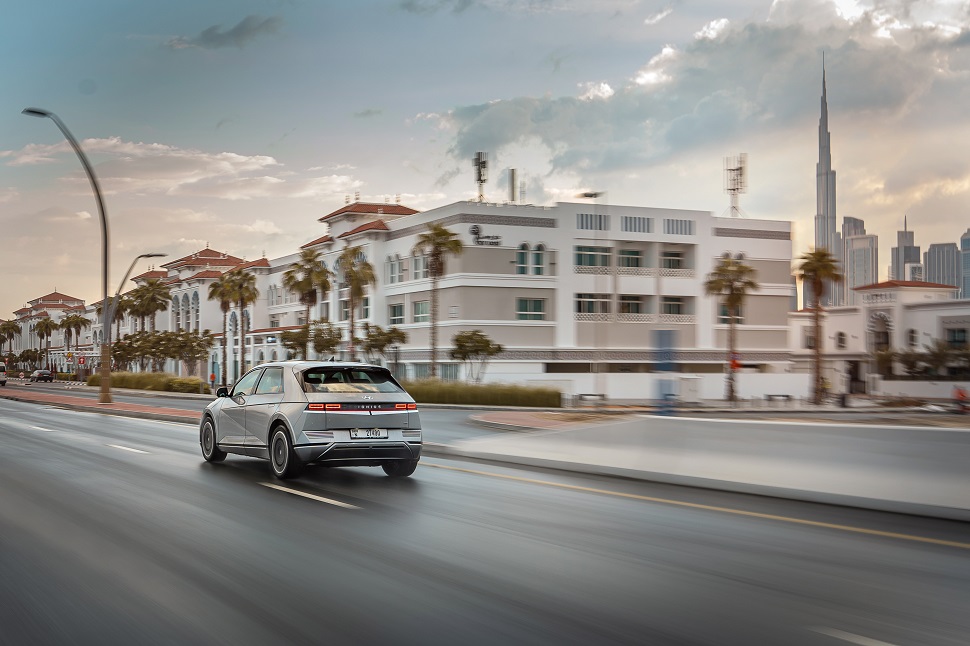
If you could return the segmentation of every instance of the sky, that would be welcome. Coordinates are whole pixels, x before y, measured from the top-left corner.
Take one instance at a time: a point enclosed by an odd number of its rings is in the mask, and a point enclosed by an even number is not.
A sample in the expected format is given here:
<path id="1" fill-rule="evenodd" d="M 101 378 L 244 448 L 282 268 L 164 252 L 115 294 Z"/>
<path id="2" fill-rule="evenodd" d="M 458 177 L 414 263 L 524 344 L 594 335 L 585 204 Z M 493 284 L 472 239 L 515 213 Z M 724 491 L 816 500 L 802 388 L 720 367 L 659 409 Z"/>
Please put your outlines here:
<path id="1" fill-rule="evenodd" d="M 822 59 L 824 51 L 839 218 L 859 216 L 880 239 L 880 268 L 883 278 L 904 215 L 924 252 L 930 243 L 958 242 L 970 221 L 970 55 L 970 2 L 945 0 L 172 0 L 161 2 L 50 0 L 6 5 L 0 30 L 0 231 L 4 236 L 0 318 L 53 289 L 91 302 L 101 298 L 101 234 L 96 202 L 78 159 L 53 122 L 20 114 L 28 106 L 54 111 L 80 140 L 100 180 L 109 221 L 112 293 L 135 255 L 153 252 L 179 257 L 207 246 L 247 259 L 285 256 L 325 232 L 319 219 L 359 192 L 361 201 L 395 201 L 422 210 L 478 197 L 471 160 L 477 151 L 489 152 L 488 200 L 504 202 L 508 194 L 506 168 L 517 168 L 529 204 L 574 201 L 580 191 L 603 191 L 605 203 L 729 212 L 722 169 L 726 155 L 748 154 L 748 192 L 740 198 L 745 217 L 792 220 L 796 255 L 813 245 Z"/>

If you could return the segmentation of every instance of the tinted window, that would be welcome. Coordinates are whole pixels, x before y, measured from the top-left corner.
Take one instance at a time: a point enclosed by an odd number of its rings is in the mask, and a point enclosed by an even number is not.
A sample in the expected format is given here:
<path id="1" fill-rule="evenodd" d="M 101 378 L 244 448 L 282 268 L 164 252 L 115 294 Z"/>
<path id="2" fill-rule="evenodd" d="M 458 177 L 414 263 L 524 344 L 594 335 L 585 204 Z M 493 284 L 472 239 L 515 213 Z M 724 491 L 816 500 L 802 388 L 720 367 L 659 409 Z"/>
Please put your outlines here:
<path id="1" fill-rule="evenodd" d="M 257 369 L 250 372 L 245 375 L 237 382 L 233 388 L 231 395 L 233 397 L 241 395 L 251 395 L 262 370 Z"/>
<path id="2" fill-rule="evenodd" d="M 254 394 L 258 395 L 269 394 L 278 394 L 282 393 L 282 368 L 274 367 L 263 370 L 263 376 L 260 380 Z"/>
<path id="3" fill-rule="evenodd" d="M 366 392 L 391 393 L 404 392 L 393 379 L 387 370 L 380 368 L 356 368 L 321 367 L 309 369 L 303 373 L 304 390 L 309 393 L 357 393 Z"/>

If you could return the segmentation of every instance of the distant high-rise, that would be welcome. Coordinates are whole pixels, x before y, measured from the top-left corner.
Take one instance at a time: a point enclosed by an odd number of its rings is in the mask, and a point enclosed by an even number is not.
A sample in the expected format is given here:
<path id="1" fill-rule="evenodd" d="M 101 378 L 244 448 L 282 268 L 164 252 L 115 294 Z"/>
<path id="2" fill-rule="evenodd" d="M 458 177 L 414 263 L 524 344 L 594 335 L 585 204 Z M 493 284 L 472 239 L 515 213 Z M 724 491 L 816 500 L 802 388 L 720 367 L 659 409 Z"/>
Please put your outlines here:
<path id="1" fill-rule="evenodd" d="M 961 275 L 960 268 L 960 252 L 956 243 L 935 243 L 930 245 L 924 256 L 924 277 L 927 282 L 950 285 L 959 287 Z"/>
<path id="2" fill-rule="evenodd" d="M 961 298 L 970 299 L 970 227 L 967 231 L 960 239 L 961 271 Z"/>
<path id="3" fill-rule="evenodd" d="M 838 260 L 841 268 L 843 262 L 841 237 L 837 231 L 836 202 L 836 173 L 832 168 L 830 133 L 828 129 L 828 115 L 826 81 L 823 61 L 821 108 L 818 133 L 819 141 L 819 159 L 816 170 L 817 202 L 817 212 L 815 218 L 815 250 L 826 249 Z M 842 283 L 833 284 L 825 291 L 822 306 L 840 305 L 843 301 Z"/>
<path id="4" fill-rule="evenodd" d="M 864 221 L 858 218 L 846 217 L 843 222 L 842 232 L 844 261 L 843 266 L 845 305 L 856 305 L 859 301 L 859 297 L 853 288 L 878 283 L 878 238 L 874 235 L 867 235 L 865 230 Z"/>
<path id="5" fill-rule="evenodd" d="M 921 264 L 921 259 L 920 248 L 914 244 L 914 232 L 908 230 L 907 218 L 904 215 L 904 229 L 897 232 L 897 246 L 891 249 L 890 280 L 909 280 L 905 276 L 904 267 L 908 264 Z"/>

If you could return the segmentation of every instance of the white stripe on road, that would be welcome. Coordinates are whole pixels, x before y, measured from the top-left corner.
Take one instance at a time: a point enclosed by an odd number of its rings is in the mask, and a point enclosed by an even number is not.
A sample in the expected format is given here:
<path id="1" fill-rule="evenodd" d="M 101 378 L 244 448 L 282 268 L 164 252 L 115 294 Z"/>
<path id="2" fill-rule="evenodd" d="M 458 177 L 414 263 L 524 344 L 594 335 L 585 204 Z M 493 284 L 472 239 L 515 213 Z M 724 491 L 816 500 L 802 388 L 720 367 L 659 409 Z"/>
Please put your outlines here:
<path id="1" fill-rule="evenodd" d="M 27 427 L 36 430 L 47 432 L 56 432 L 56 430 L 37 426 L 31 426 L 33 425 Z"/>
<path id="2" fill-rule="evenodd" d="M 107 444 L 107 446 L 118 449 L 135 453 L 144 454 L 148 454 L 149 452 L 142 450 L 137 449 L 113 444 Z"/>
<path id="3" fill-rule="evenodd" d="M 852 644 L 856 644 L 860 646 L 894 646 L 893 644 L 859 635 L 832 628 L 822 627 L 811 627 L 807 630 L 820 634 L 826 635 Z"/>
<path id="4" fill-rule="evenodd" d="M 351 509 L 360 509 L 357 506 L 331 499 L 326 498 L 312 494 L 292 489 L 278 485 L 264 482 L 259 484 L 280 491 L 300 496 L 340 507 Z"/>

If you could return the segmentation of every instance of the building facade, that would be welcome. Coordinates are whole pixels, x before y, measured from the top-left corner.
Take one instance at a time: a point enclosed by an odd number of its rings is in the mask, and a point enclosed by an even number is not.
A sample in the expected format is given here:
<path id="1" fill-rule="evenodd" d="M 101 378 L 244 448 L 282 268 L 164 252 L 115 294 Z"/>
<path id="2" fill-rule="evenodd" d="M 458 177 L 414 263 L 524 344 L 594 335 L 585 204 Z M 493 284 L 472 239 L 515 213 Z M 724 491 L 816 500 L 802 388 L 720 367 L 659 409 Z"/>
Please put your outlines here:
<path id="1" fill-rule="evenodd" d="M 956 243 L 935 243 L 930 245 L 924 255 L 924 279 L 928 282 L 957 286 L 961 285 L 960 251 Z"/>
<path id="2" fill-rule="evenodd" d="M 874 235 L 867 235 L 865 229 L 863 220 L 846 217 L 843 226 L 843 264 L 842 268 L 845 299 L 845 305 L 856 305 L 859 297 L 855 290 L 856 288 L 876 283 L 878 278 L 878 238 Z"/>

